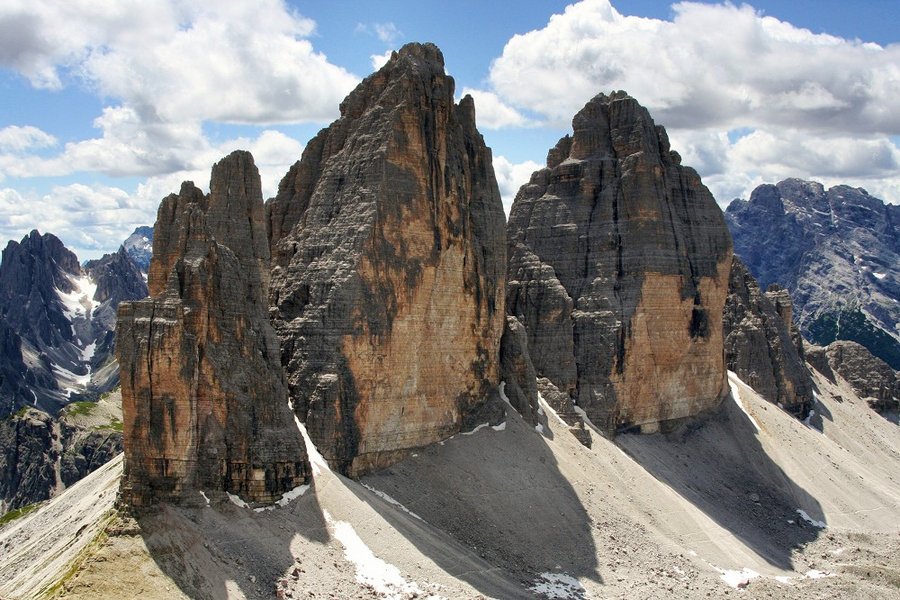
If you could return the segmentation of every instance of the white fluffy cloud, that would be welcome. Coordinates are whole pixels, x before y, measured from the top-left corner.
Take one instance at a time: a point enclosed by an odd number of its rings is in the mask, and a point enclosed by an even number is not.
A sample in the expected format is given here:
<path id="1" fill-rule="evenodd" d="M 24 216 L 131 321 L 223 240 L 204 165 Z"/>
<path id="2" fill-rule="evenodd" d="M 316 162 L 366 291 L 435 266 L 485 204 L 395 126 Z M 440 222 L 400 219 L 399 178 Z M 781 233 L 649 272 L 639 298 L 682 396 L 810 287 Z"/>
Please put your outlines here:
<path id="1" fill-rule="evenodd" d="M 597 92 L 623 88 L 647 106 L 657 119 L 671 127 L 692 128 L 722 127 L 726 129 L 762 123 L 834 132 L 875 133 L 900 132 L 900 105 L 894 100 L 900 93 L 900 44 L 885 47 L 818 34 L 760 14 L 749 5 L 682 3 L 674 4 L 674 21 L 623 16 L 606 0 L 583 0 L 551 18 L 543 29 L 512 37 L 491 67 L 490 80 L 495 90 L 506 100 L 565 122 Z"/>
<path id="2" fill-rule="evenodd" d="M 505 103 L 495 93 L 476 89 L 464 87 L 461 96 L 471 95 L 475 103 L 477 124 L 479 128 L 490 129 L 498 129 L 506 127 L 526 127 L 534 124 L 518 111 Z"/>
<path id="3" fill-rule="evenodd" d="M 0 38 L 0 65 L 20 71 L 37 87 L 62 88 L 66 72 L 81 78 L 103 95 L 118 99 L 146 121 L 214 120 L 245 123 L 324 121 L 335 116 L 338 103 L 358 79 L 314 50 L 308 38 L 315 24 L 291 11 L 279 0 L 249 3 L 238 0 L 226 0 L 210 5 L 182 0 L 151 0 L 127 3 L 110 0 L 73 0 L 61 3 L 50 0 L 11 0 L 0 7 L 0 32 L 12 32 L 27 22 L 27 32 Z"/>
<path id="4" fill-rule="evenodd" d="M 57 139 L 53 136 L 33 126 L 10 126 L 0 129 L 0 152 L 19 153 L 29 150 L 51 147 L 57 144 Z"/>
<path id="5" fill-rule="evenodd" d="M 503 156 L 494 156 L 493 165 L 498 183 L 505 212 L 508 216 L 511 205 L 520 187 L 529 181 L 533 172 L 546 166 L 530 160 L 519 163 L 513 163 Z"/>
<path id="6" fill-rule="evenodd" d="M 544 28 L 511 38 L 491 68 L 489 82 L 502 103 L 534 111 L 562 127 L 595 94 L 623 88 L 649 109 L 657 123 L 665 125 L 685 164 L 695 167 L 723 204 L 738 194 L 746 197 L 753 185 L 790 176 L 861 185 L 889 201 L 900 202 L 900 151 L 889 137 L 900 134 L 900 44 L 885 46 L 818 34 L 758 13 L 749 5 L 681 2 L 673 5 L 674 19 L 669 21 L 622 15 L 606 0 L 583 0 L 554 15 Z"/>

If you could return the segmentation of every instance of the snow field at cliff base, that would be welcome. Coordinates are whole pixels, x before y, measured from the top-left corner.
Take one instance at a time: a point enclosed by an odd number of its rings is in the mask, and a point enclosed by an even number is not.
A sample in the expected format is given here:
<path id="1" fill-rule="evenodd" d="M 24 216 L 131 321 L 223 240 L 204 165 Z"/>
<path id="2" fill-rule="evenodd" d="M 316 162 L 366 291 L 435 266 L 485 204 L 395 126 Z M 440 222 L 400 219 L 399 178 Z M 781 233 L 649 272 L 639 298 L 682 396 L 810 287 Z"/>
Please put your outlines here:
<path id="1" fill-rule="evenodd" d="M 34 511 L 0 529 L 0 598 L 44 598 L 557 598 L 900 598 L 900 427 L 872 411 L 842 380 L 834 384 L 816 374 L 817 398 L 814 415 L 804 424 L 762 399 L 731 374 L 732 395 L 717 412 L 667 435 L 620 435 L 613 443 L 592 430 L 592 448 L 583 447 L 545 404 L 539 432 L 508 406 L 505 422 L 422 449 L 392 467 L 355 481 L 333 473 L 308 441 L 314 473 L 313 483 L 270 510 L 252 510 L 233 497 L 207 490 L 194 507 L 166 507 L 138 522 L 113 510 L 122 461 L 118 458 Z"/>

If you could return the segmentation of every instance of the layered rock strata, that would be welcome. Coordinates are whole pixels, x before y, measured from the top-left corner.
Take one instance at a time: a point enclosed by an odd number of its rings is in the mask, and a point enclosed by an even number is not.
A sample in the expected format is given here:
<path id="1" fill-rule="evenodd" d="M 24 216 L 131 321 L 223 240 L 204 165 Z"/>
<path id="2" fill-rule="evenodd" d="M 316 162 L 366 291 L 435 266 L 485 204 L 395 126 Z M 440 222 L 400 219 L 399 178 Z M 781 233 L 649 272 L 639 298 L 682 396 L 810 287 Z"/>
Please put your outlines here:
<path id="1" fill-rule="evenodd" d="M 160 501 L 199 500 L 199 491 L 234 492 L 249 502 L 268 503 L 307 480 L 309 469 L 304 444 L 290 414 L 277 340 L 267 316 L 269 256 L 259 175 L 249 153 L 237 151 L 213 166 L 209 195 L 205 195 L 190 182 L 161 202 L 154 232 L 154 251 L 149 274 L 150 299 L 120 305 L 118 325 L 118 354 L 121 371 L 123 415 L 126 457 L 121 498 L 133 507 L 142 508 Z"/>
<path id="2" fill-rule="evenodd" d="M 808 415 L 813 399 L 813 383 L 802 356 L 802 341 L 793 326 L 791 316 L 792 312 L 789 295 L 781 288 L 762 293 L 756 281 L 739 259 L 734 258 L 729 279 L 729 290 L 724 312 L 724 327 L 726 362 L 728 367 L 763 397 L 802 419 Z"/>
<path id="3" fill-rule="evenodd" d="M 608 432 L 639 429 L 646 432 L 717 406 L 727 392 L 721 316 L 726 297 L 732 253 L 730 237 L 717 204 L 694 170 L 681 165 L 679 155 L 671 150 L 664 128 L 655 125 L 648 112 L 624 92 L 596 96 L 573 118 L 574 135 L 564 137 L 548 154 L 547 167 L 534 173 L 515 198 L 507 227 L 509 260 L 507 311 L 525 325 L 535 370 L 583 409 L 594 424 Z"/>
<path id="4" fill-rule="evenodd" d="M 900 410 L 900 374 L 883 361 L 876 357 L 863 346 L 851 341 L 836 341 L 825 347 L 813 346 L 808 350 L 807 359 L 814 368 L 833 381 L 839 376 L 849 383 L 859 397 L 866 399 L 871 407 L 880 412 Z"/>
<path id="5" fill-rule="evenodd" d="M 466 414 L 476 409 L 498 384 L 498 351 L 504 324 L 504 215 L 489 151 L 476 128 L 474 104 L 469 95 L 454 103 L 454 80 L 445 74 L 442 54 L 433 44 L 406 44 L 382 69 L 365 79 L 341 104 L 341 117 L 315 137 L 281 183 L 277 197 L 266 206 L 274 265 L 271 305 L 296 413 L 307 425 L 310 436 L 332 467 L 351 475 L 390 464 L 411 450 L 446 438 L 458 432 Z"/>

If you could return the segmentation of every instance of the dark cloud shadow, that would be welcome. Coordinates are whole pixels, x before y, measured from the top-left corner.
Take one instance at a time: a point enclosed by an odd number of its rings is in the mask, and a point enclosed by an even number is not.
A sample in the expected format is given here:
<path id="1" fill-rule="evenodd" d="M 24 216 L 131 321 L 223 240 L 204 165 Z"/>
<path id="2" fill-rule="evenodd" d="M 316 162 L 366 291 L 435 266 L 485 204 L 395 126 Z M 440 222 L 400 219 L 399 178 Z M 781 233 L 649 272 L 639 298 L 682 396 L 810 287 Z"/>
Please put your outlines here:
<path id="1" fill-rule="evenodd" d="M 658 480 L 666 484 L 739 539 L 769 563 L 781 569 L 793 570 L 792 551 L 816 539 L 823 530 L 804 520 L 796 509 L 802 509 L 814 521 L 825 522 L 820 502 L 792 480 L 769 456 L 760 443 L 755 424 L 729 397 L 715 414 L 683 426 L 674 433 L 647 435 L 621 435 L 616 438 L 617 445 Z"/>

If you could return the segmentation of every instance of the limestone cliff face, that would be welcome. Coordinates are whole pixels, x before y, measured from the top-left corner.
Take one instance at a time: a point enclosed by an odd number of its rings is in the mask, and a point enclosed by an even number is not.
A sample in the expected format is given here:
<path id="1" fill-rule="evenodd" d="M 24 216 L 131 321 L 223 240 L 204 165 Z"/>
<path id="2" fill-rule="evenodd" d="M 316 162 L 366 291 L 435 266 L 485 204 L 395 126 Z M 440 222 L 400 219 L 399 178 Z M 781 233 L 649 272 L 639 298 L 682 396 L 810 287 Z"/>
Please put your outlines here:
<path id="1" fill-rule="evenodd" d="M 732 255 L 731 241 L 720 210 L 695 171 L 680 165 L 680 156 L 670 150 L 666 130 L 655 125 L 648 112 L 624 92 L 596 96 L 573 118 L 574 135 L 563 138 L 548 154 L 547 167 L 534 173 L 518 193 L 508 221 L 509 259 L 507 311 L 526 326 L 534 368 L 560 391 L 572 397 L 596 425 L 608 431 L 639 428 L 654 432 L 663 423 L 695 415 L 718 404 L 727 391 L 721 316 L 725 300 Z"/>
<path id="2" fill-rule="evenodd" d="M 813 401 L 813 382 L 804 362 L 802 340 L 793 324 L 790 297 L 785 290 L 778 288 L 762 293 L 756 281 L 739 259 L 734 257 L 729 282 L 729 291 L 724 314 L 724 327 L 726 360 L 728 367 L 763 397 L 779 405 L 801 419 L 807 417 Z"/>
<path id="3" fill-rule="evenodd" d="M 306 422 L 313 441 L 333 467 L 351 475 L 387 465 L 410 450 L 456 434 L 465 415 L 481 403 L 498 382 L 498 350 L 504 324 L 504 216 L 489 152 L 476 128 L 473 100 L 468 96 L 455 105 L 453 79 L 445 75 L 442 53 L 433 45 L 408 44 L 380 70 L 366 79 L 341 104 L 341 117 L 307 144 L 302 158 L 280 183 L 278 196 L 266 206 L 274 266 L 271 296 L 274 322 L 282 343 L 282 357 L 298 417 Z"/>
<path id="4" fill-rule="evenodd" d="M 126 462 L 121 496 L 133 506 L 142 507 L 161 501 L 197 500 L 199 490 L 233 492 L 252 502 L 270 502 L 307 480 L 309 468 L 304 446 L 290 414 L 277 340 L 267 316 L 269 256 L 258 170 L 248 152 L 234 152 L 213 167 L 209 196 L 186 181 L 178 195 L 170 195 L 161 202 L 154 232 L 154 251 L 149 273 L 150 299 L 120 305 L 118 325 L 118 353 L 121 371 Z"/>

